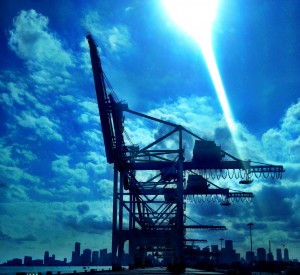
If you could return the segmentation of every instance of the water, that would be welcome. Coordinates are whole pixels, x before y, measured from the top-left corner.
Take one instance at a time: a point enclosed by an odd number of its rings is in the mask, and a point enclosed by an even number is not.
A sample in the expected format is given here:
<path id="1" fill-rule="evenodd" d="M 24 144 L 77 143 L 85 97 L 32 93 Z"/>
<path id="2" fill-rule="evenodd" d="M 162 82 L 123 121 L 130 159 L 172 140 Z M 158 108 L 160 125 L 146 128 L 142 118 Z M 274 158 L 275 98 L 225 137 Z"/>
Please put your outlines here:
<path id="1" fill-rule="evenodd" d="M 108 270 L 112 267 L 108 266 L 96 266 L 86 267 L 86 269 L 85 270 L 83 266 L 0 266 L 0 275 L 16 275 L 17 272 L 24 272 L 28 274 L 33 274 L 35 275 L 39 273 L 39 272 L 45 275 L 47 271 L 51 271 L 53 275 L 58 274 L 59 271 L 61 274 L 66 273 L 73 273 L 74 271 L 79 272 L 88 272 L 92 269 L 98 270 Z"/>

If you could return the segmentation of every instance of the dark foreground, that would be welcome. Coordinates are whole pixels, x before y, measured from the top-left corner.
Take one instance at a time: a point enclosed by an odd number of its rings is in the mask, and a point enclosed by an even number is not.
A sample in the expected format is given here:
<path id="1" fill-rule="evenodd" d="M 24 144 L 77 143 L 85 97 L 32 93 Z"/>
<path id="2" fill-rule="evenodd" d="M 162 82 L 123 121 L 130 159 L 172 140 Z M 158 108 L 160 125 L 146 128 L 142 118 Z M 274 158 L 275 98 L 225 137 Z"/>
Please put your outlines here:
<path id="1" fill-rule="evenodd" d="M 148 275 L 153 274 L 174 274 L 174 273 L 167 271 L 166 267 L 154 267 L 150 268 L 145 268 L 129 270 L 117 271 L 95 271 L 91 273 L 89 271 L 89 274 L 98 275 L 124 275 L 131 274 L 129 275 L 139 274 L 143 274 Z M 195 275 L 200 274 L 205 275 L 203 274 L 211 275 L 215 274 L 216 275 L 221 274 L 225 274 L 223 273 L 217 272 L 203 271 L 195 269 L 189 268 L 187 268 L 184 274 L 191 275 Z M 88 272 L 85 272 L 81 273 L 76 273 L 76 275 L 86 275 L 87 273 Z M 71 274 L 62 274 L 65 275 L 74 275 L 74 273 L 69 273 Z"/>

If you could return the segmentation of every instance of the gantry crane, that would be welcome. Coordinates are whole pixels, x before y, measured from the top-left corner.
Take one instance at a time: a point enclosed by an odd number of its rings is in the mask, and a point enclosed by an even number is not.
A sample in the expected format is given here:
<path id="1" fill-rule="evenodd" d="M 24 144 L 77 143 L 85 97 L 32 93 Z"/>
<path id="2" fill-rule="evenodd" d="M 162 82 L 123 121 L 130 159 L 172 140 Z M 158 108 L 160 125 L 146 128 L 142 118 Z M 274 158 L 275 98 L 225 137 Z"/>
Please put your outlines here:
<path id="1" fill-rule="evenodd" d="M 185 213 L 187 202 L 217 201 L 226 206 L 235 201 L 250 201 L 254 195 L 249 192 L 232 191 L 226 188 L 221 188 L 211 181 L 224 178 L 239 179 L 241 184 L 248 184 L 252 182 L 253 178 L 261 175 L 281 178 L 284 169 L 281 165 L 258 164 L 249 160 L 245 161 L 237 158 L 224 151 L 212 141 L 207 141 L 180 125 L 140 113 L 129 109 L 127 104 L 118 100 L 102 69 L 101 63 L 96 44 L 92 36 L 88 34 L 87 39 L 89 44 L 91 60 L 107 162 L 114 165 L 113 193 L 112 262 L 113 269 L 121 265 L 124 251 L 124 243 L 128 241 L 129 253 L 134 262 L 144 264 L 147 251 L 155 251 L 162 254 L 175 266 L 182 267 L 185 260 L 185 250 L 189 241 L 198 241 L 188 237 L 188 230 L 225 230 L 226 226 L 218 225 L 206 225 L 198 222 L 191 218 Z M 130 114 L 157 124 L 156 128 L 163 127 L 165 133 L 155 140 L 142 148 L 138 145 L 132 144 L 125 130 L 126 127 L 124 113 Z M 184 149 L 186 137 L 195 141 L 192 159 L 186 159 L 186 153 Z"/>

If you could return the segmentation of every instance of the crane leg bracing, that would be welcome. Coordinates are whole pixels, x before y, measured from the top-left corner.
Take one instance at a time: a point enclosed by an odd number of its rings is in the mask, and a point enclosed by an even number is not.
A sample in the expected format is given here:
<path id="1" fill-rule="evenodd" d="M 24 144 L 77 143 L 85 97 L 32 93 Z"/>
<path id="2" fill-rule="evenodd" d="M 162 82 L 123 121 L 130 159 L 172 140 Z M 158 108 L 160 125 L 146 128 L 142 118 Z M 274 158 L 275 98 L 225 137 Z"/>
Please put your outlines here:
<path id="1" fill-rule="evenodd" d="M 226 230 L 226 226 L 218 225 L 205 225 L 196 221 L 187 214 L 186 207 L 187 203 L 202 203 L 206 201 L 213 201 L 227 206 L 236 201 L 251 201 L 253 194 L 249 192 L 232 191 L 228 188 L 222 188 L 213 182 L 228 178 L 233 181 L 239 179 L 241 184 L 250 184 L 254 178 L 262 175 L 280 178 L 284 170 L 281 165 L 257 164 L 251 161 L 244 161 L 237 158 L 224 151 L 212 141 L 207 141 L 179 125 L 143 114 L 129 109 L 127 105 L 118 101 L 112 89 L 107 92 L 107 87 L 111 87 L 106 78 L 102 68 L 96 45 L 92 37 L 87 35 L 89 46 L 97 99 L 107 162 L 114 165 L 112 237 L 112 268 L 121 267 L 123 260 L 125 243 L 128 242 L 128 249 L 132 263 L 137 266 L 146 265 L 147 253 L 151 252 L 158 257 L 163 258 L 165 263 L 183 271 L 185 264 L 189 262 L 188 256 L 191 248 L 189 242 L 202 241 L 190 237 L 189 232 L 195 230 Z M 145 146 L 133 145 L 125 132 L 126 124 L 124 113 L 150 121 L 155 124 L 157 128 L 163 128 L 165 133 Z M 194 141 L 194 148 L 192 154 L 184 150 L 186 143 Z"/>

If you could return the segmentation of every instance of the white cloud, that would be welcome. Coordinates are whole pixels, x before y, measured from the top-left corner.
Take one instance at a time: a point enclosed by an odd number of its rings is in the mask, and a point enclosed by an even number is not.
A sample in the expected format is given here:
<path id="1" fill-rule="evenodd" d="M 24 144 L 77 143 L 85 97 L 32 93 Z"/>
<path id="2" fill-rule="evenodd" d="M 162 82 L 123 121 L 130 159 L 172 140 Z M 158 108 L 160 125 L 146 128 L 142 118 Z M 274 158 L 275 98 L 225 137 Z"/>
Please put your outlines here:
<path id="1" fill-rule="evenodd" d="M 270 159 L 280 162 L 295 163 L 300 163 L 300 100 L 297 103 L 290 106 L 284 116 L 281 124 L 279 128 L 272 128 L 267 131 L 262 137 L 262 142 L 265 150 Z"/>
<path id="2" fill-rule="evenodd" d="M 14 183 L 21 183 L 27 185 L 23 182 L 25 181 L 28 181 L 32 183 L 39 183 L 40 181 L 39 177 L 32 175 L 24 170 L 24 169 L 18 167 L 10 166 L 0 165 L 0 175 L 2 175 L 2 180 L 9 183 L 11 182 Z"/>
<path id="3" fill-rule="evenodd" d="M 82 133 L 83 141 L 78 140 L 79 143 L 85 143 L 92 148 L 94 149 L 92 150 L 97 150 L 97 152 L 99 147 L 99 152 L 103 154 L 105 153 L 104 151 L 102 134 L 100 130 L 100 126 L 99 125 L 99 130 L 95 129 L 93 130 L 85 131 Z"/>
<path id="4" fill-rule="evenodd" d="M 8 45 L 15 53 L 19 57 L 25 62 L 28 70 L 28 75 L 25 83 L 29 83 L 31 95 L 34 91 L 35 96 L 41 96 L 38 100 L 32 103 L 45 102 L 45 93 L 53 93 L 58 94 L 64 91 L 74 82 L 73 77 L 69 70 L 74 68 L 77 61 L 71 50 L 66 48 L 61 40 L 55 32 L 51 31 L 48 26 L 49 22 L 48 18 L 32 9 L 30 10 L 23 10 L 13 19 L 13 26 L 9 33 L 9 38 Z M 12 94 L 14 100 L 20 102 L 21 97 L 19 97 L 15 88 Z M 4 98 L 8 105 L 10 103 L 6 95 Z M 26 99 L 30 100 L 35 99 L 27 97 Z"/>
<path id="5" fill-rule="evenodd" d="M 69 184 L 74 184 L 79 185 L 83 183 L 87 183 L 89 179 L 89 176 L 83 164 L 81 163 L 76 163 L 72 165 L 70 164 L 71 160 L 72 159 L 68 156 L 58 156 L 56 160 L 53 161 L 51 167 L 54 172 L 58 175 L 61 180 L 58 181 L 61 182 L 65 182 Z"/>
<path id="6" fill-rule="evenodd" d="M 109 180 L 105 179 L 101 179 L 100 181 L 96 181 L 97 190 L 101 196 L 101 197 L 105 197 L 110 200 L 113 194 L 113 182 Z"/>
<path id="7" fill-rule="evenodd" d="M 10 202 L 10 203 L 26 201 L 29 199 L 28 194 L 28 188 L 22 185 L 10 183 L 9 184 L 5 184 L 5 186 L 1 188 L 1 195 L 0 195 L 2 203 L 3 202 Z M 1 165 L 0 168 L 1 170 Z"/>
<path id="8" fill-rule="evenodd" d="M 22 112 L 19 117 L 17 114 L 16 119 L 17 121 L 20 126 L 34 130 L 37 135 L 41 138 L 47 140 L 54 140 L 61 141 L 63 140 L 62 136 L 58 132 L 59 126 L 58 128 L 57 122 L 55 122 L 51 121 L 48 117 L 44 116 L 36 116 L 36 115 L 29 112 Z"/>
<path id="9" fill-rule="evenodd" d="M 101 155 L 97 152 L 89 152 L 86 157 L 86 161 L 87 161 L 85 166 L 89 173 L 91 173 L 91 176 L 98 176 L 105 173 L 107 168 L 107 164 L 106 157 L 102 155 Z"/>
<path id="10" fill-rule="evenodd" d="M 78 104 L 78 108 L 79 106 L 78 112 L 80 112 L 79 118 L 79 122 L 82 123 L 86 124 L 87 123 L 94 123 L 99 125 L 100 128 L 100 121 L 98 107 L 96 102 L 88 101 L 83 101 Z"/>
<path id="11" fill-rule="evenodd" d="M 86 16 L 82 23 L 86 30 L 92 34 L 104 49 L 114 55 L 127 54 L 133 47 L 130 33 L 128 29 L 125 25 L 117 24 L 119 25 L 108 25 L 103 22 L 101 15 L 97 12 L 89 12 Z"/>
<path id="12" fill-rule="evenodd" d="M 1 156 L 0 161 L 1 164 L 10 165 L 15 163 L 15 161 L 13 159 L 12 154 L 13 146 L 7 146 L 3 143 L 5 142 L 0 141 L 0 152 Z"/>
<path id="13" fill-rule="evenodd" d="M 73 65 L 72 56 L 63 49 L 62 43 L 55 34 L 50 32 L 48 28 L 49 19 L 32 9 L 27 11 L 23 10 L 13 19 L 13 29 L 10 30 L 9 46 L 18 56 L 27 61 L 33 65 L 44 66 L 59 66 L 64 67 Z"/>
<path id="14" fill-rule="evenodd" d="M 32 184 L 36 184 L 40 182 L 40 178 L 35 175 L 30 173 L 27 169 L 29 167 L 25 166 L 29 164 L 33 161 L 38 157 L 31 151 L 26 149 L 20 144 L 16 143 L 12 145 L 7 145 L 4 140 L 0 140 L 0 156 L 1 154 L 0 163 L 0 169 L 1 181 L 8 184 L 22 184 L 26 185 L 28 183 L 24 183 L 24 181 L 29 182 Z"/>

